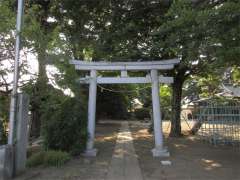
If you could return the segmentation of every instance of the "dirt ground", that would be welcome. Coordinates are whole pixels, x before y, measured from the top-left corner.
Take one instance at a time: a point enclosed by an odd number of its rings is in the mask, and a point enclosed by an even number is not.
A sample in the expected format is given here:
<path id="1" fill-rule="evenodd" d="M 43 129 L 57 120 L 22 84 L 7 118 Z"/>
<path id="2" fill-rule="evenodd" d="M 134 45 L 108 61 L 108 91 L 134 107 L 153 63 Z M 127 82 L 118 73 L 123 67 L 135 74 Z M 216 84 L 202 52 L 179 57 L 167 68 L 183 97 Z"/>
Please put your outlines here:
<path id="1" fill-rule="evenodd" d="M 96 126 L 96 141 L 95 145 L 99 152 L 96 158 L 86 158 L 81 156 L 73 159 L 67 163 L 63 166 L 58 168 L 54 167 L 47 168 L 45 167 L 32 168 L 28 169 L 25 173 L 14 179 L 15 180 L 104 180 L 105 176 L 106 176 L 111 159 L 113 150 L 114 150 L 116 138 L 120 125 L 115 123 L 101 123 Z"/>
<path id="2" fill-rule="evenodd" d="M 171 154 L 170 158 L 165 159 L 171 161 L 172 165 L 165 166 L 161 165 L 161 158 L 152 158 L 151 150 L 153 147 L 153 137 L 147 130 L 149 125 L 146 123 L 134 122 L 130 122 L 130 127 L 134 140 L 134 145 L 144 179 L 147 180 L 240 180 L 240 149 L 235 149 L 231 147 L 217 147 L 204 143 L 198 138 L 195 136 L 186 136 L 179 138 L 166 138 L 166 144 Z M 62 167 L 58 168 L 53 167 L 49 168 L 41 167 L 29 169 L 23 174 L 17 178 L 14 179 L 19 180 L 102 180 L 106 177 L 111 159 L 112 153 L 115 145 L 116 137 L 120 124 L 106 121 L 97 125 L 96 130 L 96 147 L 99 151 L 99 152 L 96 158 L 89 158 L 79 157 L 75 158 Z M 164 123 L 164 127 L 165 137 L 170 129 L 168 123 Z M 186 123 L 182 125 L 185 131 L 189 129 Z"/>
<path id="3" fill-rule="evenodd" d="M 150 152 L 153 146 L 153 137 L 147 131 L 149 125 L 136 123 L 131 123 L 131 129 L 134 139 L 134 144 L 136 152 L 139 158 L 140 167 L 141 167 L 143 175 L 146 180 L 240 180 L 240 149 L 230 147 L 222 146 L 216 147 L 209 144 L 203 142 L 196 136 L 186 136 L 179 138 L 168 138 L 164 141 L 169 150 L 171 155 L 169 158 L 161 159 L 157 158 L 153 158 Z M 163 130 L 164 128 L 165 137 L 167 137 L 169 132 L 170 128 L 168 123 L 164 123 Z M 161 165 L 161 160 L 170 160 L 173 165 L 165 166 Z M 189 128 L 185 121 L 182 125 L 184 134 L 188 134 L 187 132 Z"/>

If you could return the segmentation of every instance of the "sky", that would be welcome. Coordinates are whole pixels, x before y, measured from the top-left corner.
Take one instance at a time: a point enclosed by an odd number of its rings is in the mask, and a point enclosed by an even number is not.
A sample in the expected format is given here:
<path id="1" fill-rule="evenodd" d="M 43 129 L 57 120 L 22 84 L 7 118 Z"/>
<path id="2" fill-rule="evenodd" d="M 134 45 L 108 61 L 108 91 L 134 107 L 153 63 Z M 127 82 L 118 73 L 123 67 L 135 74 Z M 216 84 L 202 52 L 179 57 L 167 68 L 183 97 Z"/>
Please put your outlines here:
<path id="1" fill-rule="evenodd" d="M 24 60 L 28 67 L 27 69 L 29 73 L 30 74 L 27 74 L 23 75 L 19 81 L 19 82 L 23 81 L 27 81 L 31 79 L 35 79 L 38 72 L 38 62 L 36 56 L 37 55 L 28 51 L 25 55 L 22 50 L 20 54 L 20 65 Z M 58 69 L 53 65 L 47 65 L 46 67 L 47 73 L 48 79 L 49 77 L 49 82 L 54 88 L 62 90 L 64 94 L 72 97 L 74 96 L 73 92 L 68 88 L 67 89 L 63 89 L 57 85 L 55 81 L 53 80 L 55 74 L 59 74 L 60 73 Z M 12 82 L 13 78 L 13 74 L 8 74 L 6 78 L 8 83 Z M 10 68 L 11 66 L 11 64 L 7 61 L 3 62 L 4 66 L 3 68 Z"/>

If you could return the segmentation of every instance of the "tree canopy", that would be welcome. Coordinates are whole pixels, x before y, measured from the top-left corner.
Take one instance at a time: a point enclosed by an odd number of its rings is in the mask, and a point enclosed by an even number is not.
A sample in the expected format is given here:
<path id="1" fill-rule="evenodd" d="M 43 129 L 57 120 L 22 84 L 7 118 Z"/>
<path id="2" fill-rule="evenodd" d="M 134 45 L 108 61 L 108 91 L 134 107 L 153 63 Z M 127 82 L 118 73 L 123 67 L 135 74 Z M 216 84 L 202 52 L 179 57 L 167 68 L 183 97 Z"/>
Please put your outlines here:
<path id="1" fill-rule="evenodd" d="M 193 1 L 181 0 L 170 1 L 166 0 L 136 0 L 132 1 L 124 0 L 100 0 L 90 1 L 82 0 L 78 1 L 72 0 L 25 0 L 24 23 L 22 35 L 22 50 L 35 55 L 38 63 L 38 71 L 30 81 L 24 82 L 22 90 L 28 92 L 31 96 L 31 106 L 33 127 L 33 135 L 37 136 L 41 134 L 41 123 L 48 113 L 46 106 L 58 104 L 59 109 L 55 112 L 62 117 L 66 116 L 59 113 L 65 105 L 65 100 L 60 101 L 56 100 L 62 96 L 69 100 L 63 92 L 67 89 L 73 93 L 73 99 L 81 99 L 82 104 L 86 104 L 87 94 L 86 88 L 78 84 L 76 80 L 81 74 L 75 71 L 68 61 L 72 59 L 79 59 L 87 61 L 97 61 L 101 60 L 116 61 L 127 61 L 158 60 L 178 57 L 182 61 L 168 75 L 175 77 L 172 88 L 166 87 L 161 88 L 162 104 L 172 105 L 172 117 L 171 136 L 177 136 L 181 135 L 180 117 L 182 96 L 201 92 L 201 96 L 211 96 L 218 92 L 218 88 L 223 74 L 227 68 L 232 68 L 232 79 L 235 84 L 239 84 L 240 26 L 240 2 L 236 0 L 220 0 L 216 1 L 198 0 Z M 12 72 L 12 66 L 3 66 L 3 61 L 12 61 L 14 52 L 14 36 L 16 5 L 16 1 L 12 0 L 0 1 L 0 61 L 1 65 L 0 74 L 0 92 L 11 92 L 11 82 L 5 80 Z M 130 95 L 126 94 L 115 95 L 105 92 L 98 97 L 107 104 L 105 100 L 111 102 L 109 107 L 105 107 L 100 103 L 99 107 L 106 109 L 116 108 L 121 109 L 121 114 L 131 108 L 131 104 L 126 103 L 138 97 L 143 103 L 145 107 L 149 107 L 151 103 L 148 96 L 149 90 L 145 89 L 141 92 L 137 92 Z M 21 70 L 21 75 L 32 73 L 27 70 L 26 61 L 22 61 Z M 50 77 L 47 69 L 49 65 L 54 66 L 59 71 Z M 117 88 L 129 91 L 141 86 L 118 86 Z M 75 103 L 74 107 L 82 107 L 79 101 L 68 100 L 67 103 Z M 194 86 L 196 88 L 190 92 L 184 91 Z M 117 104 L 112 100 L 119 99 Z M 83 114 L 86 109 L 82 108 Z"/>

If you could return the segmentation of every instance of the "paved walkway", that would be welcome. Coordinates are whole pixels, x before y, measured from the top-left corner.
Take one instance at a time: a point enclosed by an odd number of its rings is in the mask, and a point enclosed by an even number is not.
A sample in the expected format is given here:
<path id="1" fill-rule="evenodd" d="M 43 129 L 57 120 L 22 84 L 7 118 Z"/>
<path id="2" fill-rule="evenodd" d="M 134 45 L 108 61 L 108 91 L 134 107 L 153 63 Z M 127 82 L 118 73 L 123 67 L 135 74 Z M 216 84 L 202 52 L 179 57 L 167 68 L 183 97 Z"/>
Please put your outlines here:
<path id="1" fill-rule="evenodd" d="M 143 180 L 141 169 L 140 169 L 137 157 L 133 144 L 133 140 L 132 135 L 129 129 L 128 122 L 122 122 L 122 125 L 118 134 L 116 144 L 112 158 L 109 168 L 106 180 Z"/>

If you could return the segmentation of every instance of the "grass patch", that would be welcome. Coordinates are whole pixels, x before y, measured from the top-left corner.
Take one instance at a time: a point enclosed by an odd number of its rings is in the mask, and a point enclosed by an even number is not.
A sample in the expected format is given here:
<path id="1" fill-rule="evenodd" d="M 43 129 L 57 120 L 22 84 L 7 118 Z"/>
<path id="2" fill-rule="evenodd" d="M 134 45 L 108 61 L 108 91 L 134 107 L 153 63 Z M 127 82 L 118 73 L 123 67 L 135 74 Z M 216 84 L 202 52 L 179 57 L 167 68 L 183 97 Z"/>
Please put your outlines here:
<path id="1" fill-rule="evenodd" d="M 69 154 L 69 153 L 61 151 L 56 151 L 51 150 L 47 151 L 44 151 L 38 152 L 32 155 L 27 161 L 27 167 L 34 167 L 42 165 L 47 166 L 53 166 L 57 167 L 61 166 L 67 162 L 71 158 Z"/>
<path id="2" fill-rule="evenodd" d="M 44 161 L 44 165 L 49 166 L 61 166 L 67 162 L 69 159 L 70 161 L 70 156 L 67 152 L 57 151 L 49 151 L 45 153 Z"/>
<path id="3" fill-rule="evenodd" d="M 44 154 L 46 154 L 42 151 L 40 152 L 38 152 L 34 154 L 27 159 L 27 164 L 26 162 L 27 167 L 35 167 L 43 164 L 44 160 Z"/>

